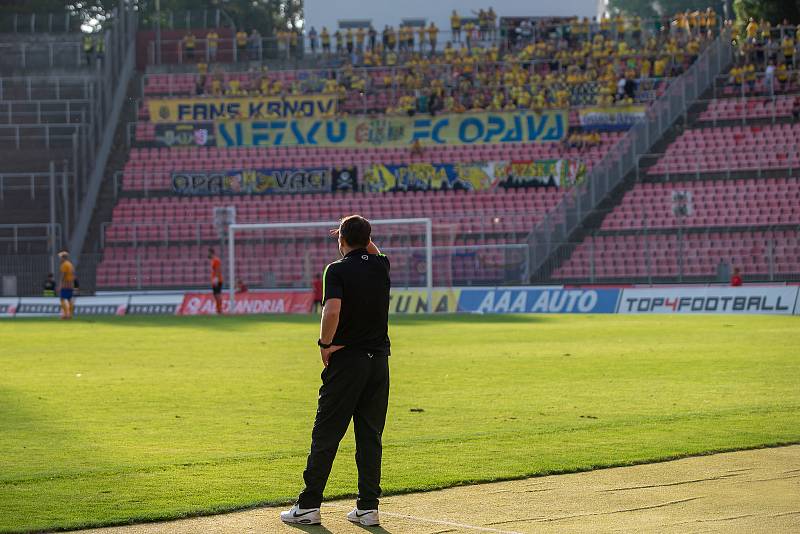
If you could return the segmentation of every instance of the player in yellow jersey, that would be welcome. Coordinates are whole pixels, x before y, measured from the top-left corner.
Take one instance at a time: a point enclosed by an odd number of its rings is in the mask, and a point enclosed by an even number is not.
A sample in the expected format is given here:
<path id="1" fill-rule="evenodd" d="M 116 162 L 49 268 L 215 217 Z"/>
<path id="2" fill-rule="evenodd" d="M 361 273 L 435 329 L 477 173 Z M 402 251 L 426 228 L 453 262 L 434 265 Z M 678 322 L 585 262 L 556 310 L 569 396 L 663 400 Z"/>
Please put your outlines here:
<path id="1" fill-rule="evenodd" d="M 59 268 L 60 274 L 59 295 L 62 312 L 61 319 L 72 319 L 74 310 L 73 296 L 75 276 L 75 270 L 73 265 L 69 259 L 69 252 L 63 251 L 58 254 L 61 263 Z"/>

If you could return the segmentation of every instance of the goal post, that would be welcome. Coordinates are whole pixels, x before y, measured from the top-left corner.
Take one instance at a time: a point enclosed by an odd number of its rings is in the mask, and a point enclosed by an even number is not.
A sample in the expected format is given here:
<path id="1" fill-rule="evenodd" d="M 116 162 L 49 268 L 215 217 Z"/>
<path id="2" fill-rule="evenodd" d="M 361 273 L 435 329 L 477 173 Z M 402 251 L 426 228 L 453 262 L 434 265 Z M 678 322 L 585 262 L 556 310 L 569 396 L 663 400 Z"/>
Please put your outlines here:
<path id="1" fill-rule="evenodd" d="M 235 291 L 237 276 L 237 238 L 244 242 L 246 238 L 241 235 L 248 232 L 278 230 L 285 234 L 295 230 L 304 230 L 311 231 L 317 239 L 327 237 L 327 230 L 339 227 L 339 221 L 317 221 L 313 222 L 246 223 L 236 223 L 228 225 L 227 237 L 228 275 L 230 281 L 229 294 L 230 304 L 232 310 L 235 302 Z M 423 287 L 427 302 L 426 313 L 433 313 L 433 233 L 432 222 L 430 218 L 397 218 L 395 219 L 381 219 L 369 220 L 372 227 L 411 226 L 424 227 L 424 254 L 425 262 Z M 388 240 L 384 241 L 385 236 L 379 231 L 373 231 L 376 243 L 383 252 L 392 259 L 393 255 L 402 251 L 408 257 L 408 251 L 420 248 L 416 246 L 395 245 Z M 318 234 L 312 231 L 318 228 L 325 232 Z M 392 269 L 395 273 L 394 261 Z M 410 280 L 406 279 L 407 285 Z"/>

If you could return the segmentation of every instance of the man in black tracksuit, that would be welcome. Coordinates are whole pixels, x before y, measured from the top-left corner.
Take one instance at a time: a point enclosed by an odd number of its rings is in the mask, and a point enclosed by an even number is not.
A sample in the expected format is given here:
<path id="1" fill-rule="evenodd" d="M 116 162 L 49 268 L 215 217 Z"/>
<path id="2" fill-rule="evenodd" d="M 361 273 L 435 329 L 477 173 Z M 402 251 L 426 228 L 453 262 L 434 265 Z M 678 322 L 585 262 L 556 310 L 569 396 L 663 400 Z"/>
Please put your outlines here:
<path id="1" fill-rule="evenodd" d="M 390 283 L 388 258 L 380 252 L 371 240 L 371 227 L 367 220 L 357 215 L 343 218 L 337 231 L 339 247 L 342 258 L 326 267 L 323 276 L 323 312 L 318 343 L 324 368 L 312 438 L 311 449 L 303 476 L 306 485 L 293 508 L 281 514 L 281 520 L 292 523 L 316 524 L 321 522 L 319 509 L 338 446 L 352 418 L 354 422 L 358 476 L 358 499 L 356 508 L 347 515 L 348 520 L 369 526 L 379 524 L 378 513 L 382 448 L 381 439 L 387 411 L 389 388 L 388 358 L 390 351 L 388 332 L 388 314 Z"/>

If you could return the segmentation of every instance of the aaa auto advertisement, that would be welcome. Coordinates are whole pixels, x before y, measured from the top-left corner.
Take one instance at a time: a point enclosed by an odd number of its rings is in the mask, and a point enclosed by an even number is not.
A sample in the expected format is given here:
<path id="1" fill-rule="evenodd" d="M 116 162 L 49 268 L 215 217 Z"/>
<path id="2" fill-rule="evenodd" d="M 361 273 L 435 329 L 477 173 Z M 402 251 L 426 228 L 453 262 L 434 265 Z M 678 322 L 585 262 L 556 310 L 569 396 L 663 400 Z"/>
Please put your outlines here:
<path id="1" fill-rule="evenodd" d="M 295 292 L 267 291 L 253 291 L 246 293 L 240 293 L 235 295 L 233 306 L 227 293 L 222 295 L 223 313 L 228 314 L 267 314 L 290 313 L 310 313 L 313 297 L 311 291 Z M 186 293 L 176 315 L 216 315 L 216 304 L 212 294 L 208 293 Z"/>

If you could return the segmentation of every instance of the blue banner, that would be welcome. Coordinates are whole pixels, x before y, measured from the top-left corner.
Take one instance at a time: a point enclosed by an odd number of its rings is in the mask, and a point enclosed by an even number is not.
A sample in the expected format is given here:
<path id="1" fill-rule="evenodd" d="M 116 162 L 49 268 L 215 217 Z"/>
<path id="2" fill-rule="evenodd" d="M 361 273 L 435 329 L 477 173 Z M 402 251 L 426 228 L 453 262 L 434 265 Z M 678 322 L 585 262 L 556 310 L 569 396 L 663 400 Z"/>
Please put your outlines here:
<path id="1" fill-rule="evenodd" d="M 230 120 L 217 122 L 215 136 L 218 147 L 318 146 L 323 147 L 388 147 L 409 148 L 417 142 L 422 146 L 467 145 L 510 143 L 558 142 L 564 138 L 569 127 L 567 111 L 563 110 L 550 110 L 537 113 L 526 111 L 504 112 L 485 112 L 413 117 L 377 117 L 360 116 L 333 118 L 286 118 L 258 120 Z"/>
<path id="2" fill-rule="evenodd" d="M 458 312 L 489 313 L 615 313 L 620 294 L 620 289 L 513 288 L 495 288 L 493 289 L 462 289 L 458 303 Z"/>

